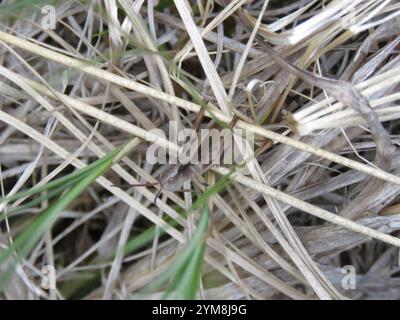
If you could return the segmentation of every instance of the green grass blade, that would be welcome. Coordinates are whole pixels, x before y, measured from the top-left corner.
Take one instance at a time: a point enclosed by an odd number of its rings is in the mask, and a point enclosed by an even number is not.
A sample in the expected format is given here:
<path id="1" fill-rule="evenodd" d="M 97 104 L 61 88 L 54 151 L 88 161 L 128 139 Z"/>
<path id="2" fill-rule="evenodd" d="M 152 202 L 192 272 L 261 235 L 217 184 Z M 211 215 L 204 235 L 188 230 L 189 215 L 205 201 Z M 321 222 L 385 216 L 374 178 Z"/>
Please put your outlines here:
<path id="1" fill-rule="evenodd" d="M 192 299 L 196 296 L 200 281 L 201 269 L 204 257 L 205 243 L 205 238 L 208 228 L 208 219 L 209 215 L 207 206 L 204 206 L 198 226 L 192 238 L 183 251 L 175 258 L 166 271 L 157 277 L 142 293 L 149 293 L 158 289 L 168 282 L 169 284 L 166 295 L 163 298 L 168 298 L 176 295 L 181 299 Z"/>
<path id="2" fill-rule="evenodd" d="M 177 286 L 174 293 L 174 299 L 191 300 L 196 299 L 197 293 L 200 285 L 201 271 L 203 263 L 204 258 L 205 244 L 203 243 L 198 247 L 194 250 L 183 274 L 177 282 Z"/>
<path id="3" fill-rule="evenodd" d="M 74 181 L 82 179 L 88 174 L 95 168 L 100 165 L 100 164 L 109 160 L 110 154 L 106 156 L 95 161 L 84 168 L 76 170 L 72 173 L 57 179 L 53 181 L 41 186 L 32 188 L 28 190 L 19 192 L 13 196 L 7 197 L 0 197 L 0 203 L 7 201 L 8 202 L 16 200 L 21 198 L 30 196 L 62 185 L 68 184 L 72 180 Z M 121 146 L 111 153 L 112 154 L 117 151 L 121 149 Z"/>
<path id="4" fill-rule="evenodd" d="M 21 12 L 26 10 L 27 8 L 31 9 L 36 8 L 40 8 L 46 5 L 55 5 L 60 1 L 56 0 L 18 0 L 13 3 L 1 4 L 0 7 L 0 14 L 10 14 L 15 15 Z"/>
<path id="5" fill-rule="evenodd" d="M 73 179 L 65 184 L 55 188 L 48 191 L 43 195 L 39 197 L 37 197 L 30 201 L 26 202 L 22 205 L 20 205 L 14 209 L 8 210 L 7 211 L 7 217 L 9 218 L 13 216 L 17 215 L 25 210 L 33 207 L 43 202 L 44 201 L 48 201 L 52 199 L 56 196 L 67 190 L 70 187 L 83 178 L 81 177 L 75 177 L 77 178 Z M 0 222 L 4 220 L 5 219 L 5 215 L 4 213 L 0 215 Z"/>
<path id="6" fill-rule="evenodd" d="M 64 196 L 54 203 L 32 222 L 15 241 L 13 246 L 11 246 L 0 255 L 0 264 L 6 264 L 7 271 L 0 275 L 0 293 L 8 283 L 15 268 L 16 262 L 14 258 L 14 252 L 18 255 L 19 258 L 25 258 L 34 247 L 47 229 L 51 227 L 58 217 L 59 213 L 63 210 L 89 186 L 96 178 L 100 176 L 112 166 L 114 158 L 120 150 L 120 148 L 116 148 L 115 150 L 101 159 L 96 161 L 97 165 L 89 171 L 89 172 L 84 178 L 79 180 Z"/>
<path id="7" fill-rule="evenodd" d="M 201 272 L 204 257 L 205 245 L 205 238 L 208 228 L 208 220 L 209 216 L 208 207 L 204 205 L 202 215 L 195 233 L 192 238 L 189 244 L 185 249 L 180 258 L 176 260 L 174 268 L 175 272 L 172 278 L 170 286 L 167 291 L 170 292 L 166 297 L 172 297 L 176 299 L 195 299 L 200 284 Z"/>

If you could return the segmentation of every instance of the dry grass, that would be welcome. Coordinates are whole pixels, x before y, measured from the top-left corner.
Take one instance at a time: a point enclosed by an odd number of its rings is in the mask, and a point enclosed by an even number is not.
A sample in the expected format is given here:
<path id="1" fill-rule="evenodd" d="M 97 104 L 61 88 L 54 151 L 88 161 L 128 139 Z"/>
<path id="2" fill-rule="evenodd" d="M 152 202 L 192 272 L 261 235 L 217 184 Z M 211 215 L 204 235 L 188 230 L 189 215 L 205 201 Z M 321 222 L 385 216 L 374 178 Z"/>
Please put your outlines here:
<path id="1" fill-rule="evenodd" d="M 400 102 L 400 2 L 387 0 L 274 1 L 218 0 L 131 1 L 127 0 L 45 1 L 9 1 L 0 4 L 0 183 L 1 187 L 0 284 L 2 299 L 127 299 L 131 298 L 274 299 L 399 299 L 400 161 L 398 134 Z M 178 153 L 184 150 L 174 139 L 184 128 L 206 128 L 234 127 L 255 135 L 255 149 L 246 141 L 240 158 L 248 160 L 241 166 L 208 166 L 189 182 L 175 172 L 173 186 L 166 166 L 146 162 L 146 151 L 150 144 Z M 56 288 L 47 290 L 41 286 L 43 267 L 49 265 L 56 267 Z M 40 10 L 46 3 L 56 7 L 56 29 L 46 28 Z M 352 266 L 356 273 L 356 289 L 343 288 L 343 266 Z M 169 140 L 154 134 L 153 128 L 167 129 L 170 120 L 177 122 Z M 80 179 L 69 180 L 72 172 L 81 172 Z M 65 177 L 62 186 L 50 182 Z M 182 178 L 181 190 L 175 187 L 177 178 Z M 195 192 L 181 192 L 194 187 Z M 90 163 L 100 164 L 94 170 Z"/>

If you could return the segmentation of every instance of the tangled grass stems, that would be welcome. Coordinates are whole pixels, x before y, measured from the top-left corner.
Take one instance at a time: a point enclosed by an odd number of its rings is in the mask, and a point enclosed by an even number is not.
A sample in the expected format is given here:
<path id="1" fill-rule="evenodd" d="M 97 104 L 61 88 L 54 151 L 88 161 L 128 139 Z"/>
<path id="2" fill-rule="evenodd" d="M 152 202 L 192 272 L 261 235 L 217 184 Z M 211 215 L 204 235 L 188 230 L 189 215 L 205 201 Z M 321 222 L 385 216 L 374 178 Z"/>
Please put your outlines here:
<path id="1" fill-rule="evenodd" d="M 14 242 L 19 248 L 20 257 L 17 265 L 14 252 L 0 266 L 0 275 L 10 275 L 0 297 L 7 299 L 43 298 L 48 299 L 110 299 L 151 298 L 295 299 L 398 298 L 398 204 L 400 193 L 398 138 L 398 117 L 400 4 L 395 0 L 263 1 L 224 0 L 202 1 L 129 1 L 125 0 L 44 2 L 4 0 L 0 6 L 0 46 L 2 61 L 0 68 L 0 184 L 2 193 L 1 218 L 6 228 L 0 231 L 0 256 L 8 255 Z M 245 166 L 209 166 L 183 183 L 185 190 L 166 190 L 153 185 L 169 167 L 147 162 L 146 151 L 149 144 L 179 152 L 183 145 L 155 135 L 151 129 L 169 130 L 171 119 L 177 123 L 173 135 L 178 135 L 182 129 L 234 129 L 255 134 L 254 150 L 249 151 L 247 141 L 240 157 L 250 159 Z M 341 267 L 350 261 L 357 273 L 357 290 L 345 290 L 342 285 Z M 125 141 L 124 151 L 110 163 L 108 172 L 92 171 L 90 164 L 99 161 Z M 41 288 L 41 269 L 45 264 L 56 268 L 55 291 Z M 40 12 L 44 4 L 55 6 L 55 30 L 50 27 L 47 12 Z M 67 202 L 45 218 L 42 214 L 53 210 L 63 200 Z M 33 229 L 38 231 L 22 243 L 20 239 Z M 88 175 L 71 174 L 73 168 Z M 207 208 L 207 221 L 201 208 Z M 264 41 L 274 46 L 265 48 Z"/>

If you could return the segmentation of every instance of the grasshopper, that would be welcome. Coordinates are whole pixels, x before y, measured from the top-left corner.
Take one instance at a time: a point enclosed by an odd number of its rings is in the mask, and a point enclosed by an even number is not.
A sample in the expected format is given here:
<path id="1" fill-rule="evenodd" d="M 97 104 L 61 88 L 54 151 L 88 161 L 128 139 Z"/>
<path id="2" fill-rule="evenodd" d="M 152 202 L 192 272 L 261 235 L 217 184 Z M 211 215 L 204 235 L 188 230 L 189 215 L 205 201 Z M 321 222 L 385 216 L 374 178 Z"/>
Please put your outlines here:
<path id="1" fill-rule="evenodd" d="M 156 206 L 157 201 L 163 190 L 174 192 L 191 192 L 194 190 L 188 189 L 188 190 L 183 188 L 186 182 L 191 182 L 195 177 L 199 177 L 205 172 L 209 170 L 214 164 L 212 162 L 211 151 L 209 157 L 209 164 L 196 164 L 192 163 L 184 164 L 176 164 L 168 165 L 165 171 L 161 174 L 159 179 L 155 182 L 150 182 L 138 184 L 132 184 L 129 186 L 136 187 L 142 187 L 159 186 L 158 190 L 153 201 Z M 197 132 L 201 122 L 204 116 L 204 110 L 202 109 L 197 116 L 194 124 L 194 128 Z M 238 116 L 234 115 L 228 127 L 232 130 L 238 120 Z M 223 144 L 221 149 L 224 149 Z"/>

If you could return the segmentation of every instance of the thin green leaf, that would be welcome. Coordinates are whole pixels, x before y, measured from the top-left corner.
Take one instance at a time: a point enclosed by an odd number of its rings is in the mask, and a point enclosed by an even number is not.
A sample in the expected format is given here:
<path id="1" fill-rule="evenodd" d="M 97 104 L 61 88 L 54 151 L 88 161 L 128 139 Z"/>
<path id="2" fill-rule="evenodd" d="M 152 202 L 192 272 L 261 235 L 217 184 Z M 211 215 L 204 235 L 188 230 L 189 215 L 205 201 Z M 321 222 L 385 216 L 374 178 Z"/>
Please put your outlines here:
<path id="1" fill-rule="evenodd" d="M 7 271 L 0 275 L 0 291 L 4 290 L 14 272 L 16 263 L 15 259 L 13 259 L 14 253 L 16 254 L 19 259 L 25 258 L 43 235 L 46 230 L 51 227 L 58 217 L 59 213 L 63 210 L 89 186 L 96 178 L 100 176 L 112 166 L 114 158 L 118 155 L 120 148 L 116 148 L 115 150 L 101 159 L 100 159 L 93 163 L 96 164 L 84 178 L 79 180 L 64 196 L 54 203 L 32 222 L 15 241 L 12 247 L 11 246 L 0 255 L 0 264 L 6 264 Z"/>
<path id="2" fill-rule="evenodd" d="M 176 260 L 176 269 L 171 266 L 175 272 L 168 290 L 171 293 L 166 296 L 168 297 L 172 297 L 176 299 L 195 299 L 200 285 L 201 273 L 204 258 L 205 244 L 205 237 L 208 227 L 208 219 L 209 215 L 207 206 L 204 206 L 201 218 L 195 233 L 192 238 L 189 245 L 186 248 L 180 258 Z"/>
<path id="3" fill-rule="evenodd" d="M 6 197 L 0 197 L 0 203 L 7 201 L 7 202 L 16 200 L 21 198 L 30 196 L 62 185 L 66 185 L 72 180 L 76 181 L 76 179 L 80 180 L 84 178 L 86 175 L 90 174 L 91 170 L 94 169 L 102 163 L 108 161 L 110 156 L 121 149 L 121 147 L 119 147 L 108 155 L 95 161 L 84 168 L 76 170 L 72 173 L 68 175 L 64 176 L 46 184 L 38 187 L 35 187 L 25 191 L 22 191 L 12 196 Z"/>

